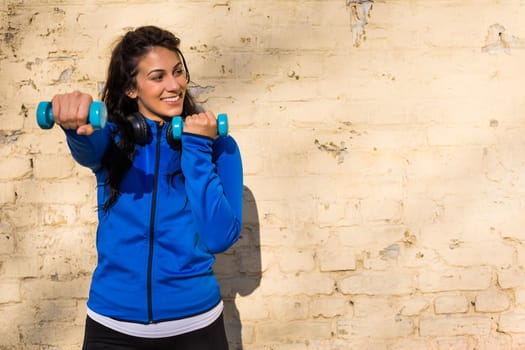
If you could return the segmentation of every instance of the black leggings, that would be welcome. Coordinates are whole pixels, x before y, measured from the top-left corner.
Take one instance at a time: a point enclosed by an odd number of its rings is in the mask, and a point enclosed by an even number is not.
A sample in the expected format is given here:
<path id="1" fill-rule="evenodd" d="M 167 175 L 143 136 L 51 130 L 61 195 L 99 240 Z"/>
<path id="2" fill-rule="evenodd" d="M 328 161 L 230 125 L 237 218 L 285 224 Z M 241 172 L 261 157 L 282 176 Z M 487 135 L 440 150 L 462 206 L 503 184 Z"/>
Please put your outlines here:
<path id="1" fill-rule="evenodd" d="M 228 344 L 225 332 L 223 317 L 222 314 L 217 320 L 207 327 L 191 332 L 172 337 L 160 338 L 144 338 L 127 335 L 113 330 L 102 325 L 88 317 L 86 318 L 85 336 L 82 350 L 187 350 L 228 350 Z"/>

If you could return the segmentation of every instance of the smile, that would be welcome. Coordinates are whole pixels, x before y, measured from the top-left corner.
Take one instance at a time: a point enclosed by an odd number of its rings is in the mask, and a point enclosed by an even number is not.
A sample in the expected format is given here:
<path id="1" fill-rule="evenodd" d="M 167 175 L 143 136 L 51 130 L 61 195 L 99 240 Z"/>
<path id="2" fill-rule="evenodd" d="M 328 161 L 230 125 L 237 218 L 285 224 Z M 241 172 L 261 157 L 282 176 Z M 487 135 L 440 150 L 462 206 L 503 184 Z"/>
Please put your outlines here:
<path id="1" fill-rule="evenodd" d="M 164 98 L 160 99 L 163 101 L 168 102 L 178 102 L 176 101 L 180 100 L 180 96 L 178 95 L 176 96 Z"/>

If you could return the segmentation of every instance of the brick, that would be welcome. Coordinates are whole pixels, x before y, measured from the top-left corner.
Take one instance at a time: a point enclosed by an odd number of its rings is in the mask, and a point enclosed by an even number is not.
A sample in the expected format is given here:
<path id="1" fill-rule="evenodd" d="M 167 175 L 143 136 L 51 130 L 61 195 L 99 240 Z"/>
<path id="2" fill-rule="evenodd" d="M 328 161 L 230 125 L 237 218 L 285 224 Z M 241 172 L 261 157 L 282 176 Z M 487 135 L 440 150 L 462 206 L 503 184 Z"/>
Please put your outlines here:
<path id="1" fill-rule="evenodd" d="M 525 281 L 525 270 L 521 268 L 513 267 L 508 267 L 497 270 L 498 279 L 498 283 L 500 287 L 504 289 L 515 288 L 521 287 Z"/>
<path id="2" fill-rule="evenodd" d="M 69 180 L 48 182 L 38 182 L 31 180 L 21 182 L 17 186 L 18 199 L 22 204 L 33 203 L 60 204 L 84 204 L 92 194 L 95 188 L 93 183 L 90 181 L 82 181 L 74 179 Z"/>
<path id="3" fill-rule="evenodd" d="M 398 310 L 398 306 L 396 302 L 391 298 L 375 296 L 356 296 L 351 299 L 353 305 L 354 313 L 354 318 L 364 318 L 373 316 L 378 317 L 387 318 L 392 317 L 397 314 Z"/>
<path id="4" fill-rule="evenodd" d="M 360 201 L 360 205 L 362 218 L 367 222 L 400 222 L 401 220 L 403 210 L 402 199 L 388 198 L 380 197 L 382 198 L 367 198 Z"/>
<path id="5" fill-rule="evenodd" d="M 332 236 L 338 238 L 342 246 L 349 247 L 353 247 L 356 249 L 360 247 L 386 247 L 396 241 L 404 239 L 404 232 L 406 231 L 406 227 L 394 224 L 392 225 L 387 224 L 369 225 L 365 225 L 346 227 L 336 228 L 332 229 Z"/>
<path id="6" fill-rule="evenodd" d="M 22 129 L 24 124 L 24 119 L 23 114 L 21 111 L 21 104 L 14 104 L 13 102 L 13 107 L 7 109 L 1 112 L 0 117 L 1 115 L 0 122 L 0 130 L 13 131 L 17 131 Z"/>
<path id="7" fill-rule="evenodd" d="M 517 289 L 515 289 L 515 300 L 516 306 L 525 306 L 525 289 L 519 288 Z"/>
<path id="8" fill-rule="evenodd" d="M 63 156 L 70 154 L 65 138 L 64 132 L 55 127 L 55 129 L 23 134 L 18 140 L 22 147 L 27 150 L 31 154 L 54 155 L 57 154 Z"/>
<path id="9" fill-rule="evenodd" d="M 27 229 L 38 226 L 42 224 L 42 219 L 40 213 L 40 208 L 36 207 L 28 202 L 27 204 L 5 205 L 0 212 L 0 219 L 14 229 Z"/>
<path id="10" fill-rule="evenodd" d="M 324 272 L 343 271 L 352 271 L 356 270 L 356 257 L 354 251 L 354 249 L 346 247 L 339 246 L 335 246 L 328 249 L 321 250 L 318 254 L 320 270 Z"/>
<path id="11" fill-rule="evenodd" d="M 96 252 L 94 247 L 87 247 L 83 244 L 78 246 L 84 246 L 84 254 L 80 254 L 76 252 L 72 253 L 64 252 L 55 252 L 44 257 L 43 258 L 41 273 L 42 276 L 48 276 L 54 279 L 65 280 L 69 280 L 78 274 L 90 275 L 94 269 L 96 264 Z"/>
<path id="12" fill-rule="evenodd" d="M 467 350 L 472 347 L 471 346 L 469 339 L 465 337 L 455 337 L 451 339 L 439 339 L 436 341 L 437 345 L 437 348 L 440 350 L 450 349 L 459 350 Z"/>
<path id="13" fill-rule="evenodd" d="M 97 211 L 97 206 L 96 202 L 91 202 L 81 206 L 75 205 L 78 209 L 78 213 L 77 218 L 81 223 L 89 225 L 94 225 L 98 222 Z"/>
<path id="14" fill-rule="evenodd" d="M 525 335 L 521 334 L 517 334 L 512 336 L 512 345 L 511 349 L 514 350 L 523 350 L 525 347 Z"/>
<path id="15" fill-rule="evenodd" d="M 525 333 L 525 312 L 522 311 L 518 310 L 507 312 L 501 314 L 498 327 L 498 331 L 506 333 Z"/>
<path id="16" fill-rule="evenodd" d="M 20 345 L 21 340 L 20 335 L 20 325 L 23 325 L 25 321 L 29 321 L 33 315 L 28 315 L 27 309 L 27 305 L 20 303 L 15 304 L 0 304 L 0 311 L 3 315 L 0 319 L 0 327 L 3 331 L 3 335 L 0 341 L 0 345 L 6 349 L 17 349 Z"/>
<path id="17" fill-rule="evenodd" d="M 257 293 L 265 296 L 274 295 L 278 295 L 280 296 L 302 294 L 306 295 L 331 294 L 335 291 L 335 282 L 333 278 L 327 275 L 322 275 L 314 273 L 285 274 L 267 271 L 261 281 L 260 285 L 257 289 Z M 300 291 L 296 288 L 301 285 Z"/>
<path id="18" fill-rule="evenodd" d="M 42 257 L 30 257 L 18 256 L 11 256 L 8 260 L 4 261 L 0 269 L 2 277 L 6 277 L 10 279 L 21 278 L 34 278 L 40 276 L 40 272 L 42 261 Z"/>
<path id="19" fill-rule="evenodd" d="M 80 326 L 73 326 L 67 322 L 56 322 L 50 323 L 44 322 L 32 327 L 24 327 L 21 332 L 21 335 L 26 343 L 31 344 L 64 344 L 62 345 L 81 347 L 84 331 L 84 327 Z"/>
<path id="20" fill-rule="evenodd" d="M 81 299 L 87 296 L 90 283 L 90 277 L 83 277 L 68 281 L 57 281 L 41 279 L 23 281 L 21 285 L 21 293 L 23 300 L 32 297 L 32 299 L 74 299 L 78 298 Z M 34 294 L 36 290 L 38 293 Z"/>
<path id="21" fill-rule="evenodd" d="M 2 280 L 0 283 L 0 304 L 19 302 L 21 301 L 20 290 L 20 282 L 15 280 L 15 281 Z"/>
<path id="22" fill-rule="evenodd" d="M 61 179 L 69 177 L 73 175 L 74 163 L 73 158 L 69 155 L 60 156 L 54 155 L 42 155 L 34 158 L 34 169 L 33 171 L 35 178 L 42 179 Z"/>
<path id="23" fill-rule="evenodd" d="M 0 183 L 0 204 L 5 204 L 7 203 L 12 204 L 15 202 L 16 198 L 16 194 L 15 187 L 14 183 Z"/>
<path id="24" fill-rule="evenodd" d="M 501 312 L 507 310 L 511 304 L 511 300 L 509 296 L 503 292 L 493 289 L 492 290 L 484 291 L 477 294 L 475 300 L 475 310 L 478 312 Z M 518 299 L 517 295 L 515 299 Z"/>
<path id="25" fill-rule="evenodd" d="M 492 279 L 492 271 L 488 268 L 469 268 L 467 269 L 451 269 L 439 271 L 423 271 L 418 277 L 418 286 L 421 291 L 426 292 L 451 291 L 456 290 L 483 290 L 488 288 Z"/>
<path id="26" fill-rule="evenodd" d="M 243 310 L 249 308 L 251 313 L 242 314 L 242 321 L 254 321 L 267 319 L 270 315 L 270 309 L 271 311 L 270 302 L 262 298 L 246 298 L 238 297 L 235 299 L 235 303 L 239 309 Z"/>
<path id="27" fill-rule="evenodd" d="M 280 262 L 280 270 L 286 273 L 295 272 L 306 272 L 311 271 L 315 268 L 314 252 L 310 250 L 292 250 L 284 248 L 280 248 L 276 255 L 285 256 L 288 258 L 284 261 Z"/>
<path id="28" fill-rule="evenodd" d="M 414 316 L 418 315 L 429 308 L 431 304 L 430 300 L 424 297 L 420 296 L 416 296 L 416 297 L 403 300 L 401 302 L 400 314 L 404 316 Z"/>
<path id="29" fill-rule="evenodd" d="M 349 313 L 351 306 L 349 301 L 347 298 L 339 297 L 315 297 L 310 303 L 310 308 L 312 317 L 318 317 L 333 318 L 339 316 L 343 316 Z"/>
<path id="30" fill-rule="evenodd" d="M 75 223 L 77 219 L 76 207 L 72 205 L 50 205 L 45 207 L 43 214 L 44 224 L 53 226 L 64 225 L 69 224 L 70 225 Z"/>
<path id="31" fill-rule="evenodd" d="M 325 201 L 321 203 L 318 203 L 318 207 L 316 211 L 317 215 L 317 221 L 320 226 L 329 227 L 340 222 L 345 219 L 345 204 L 340 202 L 334 201 Z"/>
<path id="32" fill-rule="evenodd" d="M 258 324 L 256 328 L 256 341 L 260 344 L 268 344 L 274 342 L 287 342 L 300 341 L 304 340 L 305 334 L 308 335 L 308 339 L 327 339 L 331 338 L 332 328 L 331 321 L 303 321 L 281 322 L 276 321 L 269 323 L 267 322 Z"/>
<path id="33" fill-rule="evenodd" d="M 387 318 L 380 318 L 371 316 L 363 319 L 342 319 L 338 320 L 337 327 L 339 336 L 346 339 L 350 339 L 358 337 L 396 338 L 401 337 L 407 337 L 415 333 L 415 327 L 413 321 L 408 318 L 391 317 Z"/>
<path id="34" fill-rule="evenodd" d="M 481 350 L 504 349 L 512 349 L 512 343 L 515 338 L 516 337 L 505 334 L 498 334 L 494 335 L 476 337 L 476 348 Z"/>
<path id="35" fill-rule="evenodd" d="M 363 272 L 343 278 L 338 282 L 340 292 L 347 294 L 385 295 L 398 295 L 409 294 L 415 290 L 414 276 L 410 273 L 404 272 L 399 272 L 394 275 L 390 273 L 376 272 Z"/>
<path id="36" fill-rule="evenodd" d="M 465 313 L 469 310 L 468 299 L 463 295 L 448 295 L 444 296 L 437 297 L 434 301 L 434 308 L 436 314 L 446 314 Z"/>
<path id="37" fill-rule="evenodd" d="M 485 317 L 465 316 L 461 317 L 453 316 L 448 316 L 444 317 L 431 317 L 420 319 L 420 336 L 424 337 L 443 336 L 481 335 L 489 335 L 492 325 L 490 317 Z"/>
<path id="38" fill-rule="evenodd" d="M 14 231 L 12 227 L 5 224 L 0 223 L 0 255 L 4 255 L 12 254 L 15 250 L 15 246 Z"/>
<path id="39" fill-rule="evenodd" d="M 272 315 L 274 319 L 281 320 L 287 320 L 291 321 L 307 319 L 309 312 L 309 302 L 307 298 L 298 296 L 293 298 L 285 297 L 280 297 L 272 298 Z"/>
<path id="40" fill-rule="evenodd" d="M 0 158 L 0 180 L 22 179 L 30 175 L 32 171 L 32 167 L 31 160 L 27 158 L 15 157 L 8 158 Z"/>
<path id="41" fill-rule="evenodd" d="M 329 236 L 329 229 L 316 229 L 314 224 L 308 225 L 304 222 L 305 227 L 300 227 L 301 223 L 296 227 L 290 227 L 289 223 L 277 228 L 271 227 L 266 227 L 261 223 L 261 230 L 263 230 L 265 234 L 261 236 L 261 246 L 266 247 L 294 246 L 298 248 L 308 247 L 327 240 Z"/>
<path id="42" fill-rule="evenodd" d="M 513 263 L 513 257 L 514 247 L 505 243 L 490 241 L 478 242 L 469 242 L 461 243 L 457 246 L 449 245 L 449 249 L 440 249 L 440 256 L 444 259 L 446 263 L 455 266 L 463 266 L 465 267 L 486 264 L 492 266 L 511 266 Z M 491 251 L 491 254 L 486 254 L 487 251 Z"/>
<path id="43" fill-rule="evenodd" d="M 35 316 L 35 320 L 38 320 L 38 322 L 66 322 L 71 323 L 75 320 L 78 306 L 78 302 L 75 300 L 41 300 L 36 308 Z"/>

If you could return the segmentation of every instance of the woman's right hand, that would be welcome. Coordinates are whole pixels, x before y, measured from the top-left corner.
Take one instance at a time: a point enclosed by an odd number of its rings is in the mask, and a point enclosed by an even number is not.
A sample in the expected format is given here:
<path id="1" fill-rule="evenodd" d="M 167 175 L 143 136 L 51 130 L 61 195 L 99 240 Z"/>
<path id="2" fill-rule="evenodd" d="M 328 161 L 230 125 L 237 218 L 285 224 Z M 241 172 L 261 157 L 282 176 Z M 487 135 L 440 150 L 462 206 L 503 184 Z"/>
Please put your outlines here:
<path id="1" fill-rule="evenodd" d="M 82 135 L 91 135 L 95 130 L 89 123 L 88 118 L 90 106 L 94 99 L 88 94 L 82 93 L 79 91 L 74 91 L 70 93 L 60 94 L 55 95 L 52 99 L 52 106 L 54 121 L 59 125 L 65 129 L 71 129 L 76 130 L 77 134 Z"/>

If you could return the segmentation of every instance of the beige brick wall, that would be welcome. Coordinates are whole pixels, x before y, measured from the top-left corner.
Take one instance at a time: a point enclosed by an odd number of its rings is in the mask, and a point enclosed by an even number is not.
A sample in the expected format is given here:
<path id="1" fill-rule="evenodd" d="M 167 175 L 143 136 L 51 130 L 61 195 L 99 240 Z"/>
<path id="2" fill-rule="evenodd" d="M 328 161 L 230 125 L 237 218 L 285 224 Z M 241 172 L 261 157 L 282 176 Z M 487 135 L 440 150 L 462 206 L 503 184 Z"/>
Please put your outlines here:
<path id="1" fill-rule="evenodd" d="M 96 95 L 103 84 L 110 44 L 129 27 L 155 23 L 179 33 L 194 81 L 200 86 L 197 98 L 211 109 L 229 113 L 232 133 L 240 145 L 244 160 L 246 192 L 245 223 L 241 240 L 231 251 L 218 257 L 216 268 L 226 302 L 225 316 L 232 349 L 275 350 L 525 349 L 525 135 L 525 24 L 525 3 L 519 0 L 376 0 L 357 48 L 357 21 L 344 0 L 105 1 L 101 0 L 3 0 L 0 5 L 0 274 L 0 349 L 78 349 L 82 339 L 86 298 L 92 269 L 95 265 L 95 184 L 90 172 L 71 161 L 61 130 L 42 131 L 37 127 L 34 115 L 37 102 L 76 88 Z"/>

